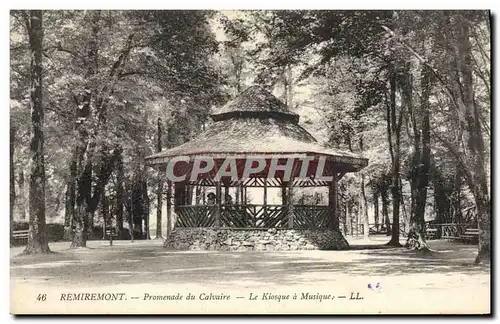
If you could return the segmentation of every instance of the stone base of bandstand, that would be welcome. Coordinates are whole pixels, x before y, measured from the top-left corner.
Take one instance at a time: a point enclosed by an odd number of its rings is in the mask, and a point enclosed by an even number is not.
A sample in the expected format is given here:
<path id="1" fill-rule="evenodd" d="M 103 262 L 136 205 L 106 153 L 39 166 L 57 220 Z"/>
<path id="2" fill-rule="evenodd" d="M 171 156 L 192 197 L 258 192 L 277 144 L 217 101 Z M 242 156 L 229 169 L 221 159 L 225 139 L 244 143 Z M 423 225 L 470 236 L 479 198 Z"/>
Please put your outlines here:
<path id="1" fill-rule="evenodd" d="M 165 248 L 176 250 L 209 251 L 282 251 L 305 250 L 345 250 L 350 247 L 340 231 L 325 229 L 278 229 L 274 228 L 268 229 L 246 229 L 224 228 L 175 228 L 163 244 Z"/>

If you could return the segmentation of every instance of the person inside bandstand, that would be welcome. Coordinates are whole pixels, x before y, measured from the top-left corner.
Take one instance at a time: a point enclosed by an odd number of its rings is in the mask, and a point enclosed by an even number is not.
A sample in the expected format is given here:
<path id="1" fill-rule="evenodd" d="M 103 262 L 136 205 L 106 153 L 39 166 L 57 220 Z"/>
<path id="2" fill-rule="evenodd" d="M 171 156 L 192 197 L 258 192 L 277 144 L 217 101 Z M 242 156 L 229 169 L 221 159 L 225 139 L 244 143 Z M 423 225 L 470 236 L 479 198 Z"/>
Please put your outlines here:
<path id="1" fill-rule="evenodd" d="M 233 204 L 232 200 L 232 196 L 230 194 L 226 194 L 225 197 L 225 204 L 227 205 L 231 205 Z"/>
<path id="2" fill-rule="evenodd" d="M 211 192 L 207 194 L 207 205 L 215 205 L 216 203 L 216 195 L 212 192 Z"/>

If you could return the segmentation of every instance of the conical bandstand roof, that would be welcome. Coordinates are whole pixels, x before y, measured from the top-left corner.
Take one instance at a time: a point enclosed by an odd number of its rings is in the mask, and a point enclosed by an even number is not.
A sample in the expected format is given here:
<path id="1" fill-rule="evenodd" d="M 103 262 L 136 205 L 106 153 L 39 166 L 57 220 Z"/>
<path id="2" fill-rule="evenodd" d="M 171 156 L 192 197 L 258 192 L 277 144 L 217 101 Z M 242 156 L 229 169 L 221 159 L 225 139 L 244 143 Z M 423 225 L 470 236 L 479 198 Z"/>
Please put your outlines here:
<path id="1" fill-rule="evenodd" d="M 259 86 L 252 86 L 243 92 L 212 115 L 213 122 L 194 139 L 178 146 L 147 157 L 146 161 L 148 165 L 155 165 L 167 163 L 171 158 L 178 156 L 209 156 L 216 158 L 236 157 L 241 158 L 251 155 L 278 156 L 292 156 L 320 155 L 327 156 L 327 161 L 333 162 L 341 172 L 354 172 L 363 168 L 368 164 L 368 160 L 350 152 L 344 152 L 322 146 L 317 141 L 312 135 L 299 125 L 299 115 L 291 112 L 286 105 L 267 91 Z"/>

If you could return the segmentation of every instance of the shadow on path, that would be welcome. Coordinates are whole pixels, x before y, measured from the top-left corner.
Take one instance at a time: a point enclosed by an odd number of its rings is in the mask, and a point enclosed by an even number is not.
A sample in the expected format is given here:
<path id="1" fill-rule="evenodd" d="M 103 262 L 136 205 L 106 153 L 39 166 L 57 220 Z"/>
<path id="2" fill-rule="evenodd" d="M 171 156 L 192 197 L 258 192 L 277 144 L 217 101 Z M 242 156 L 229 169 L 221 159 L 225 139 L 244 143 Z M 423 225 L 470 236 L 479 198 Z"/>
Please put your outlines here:
<path id="1" fill-rule="evenodd" d="M 11 277 L 21 280 L 34 280 L 48 284 L 73 285 L 154 284 L 177 283 L 181 284 L 194 283 L 224 284 L 229 285 L 233 282 L 253 282 L 279 284 L 296 284 L 330 282 L 341 275 L 360 276 L 402 276 L 416 274 L 441 274 L 453 276 L 459 274 L 489 274 L 489 266 L 472 266 L 473 256 L 468 250 L 466 254 L 457 251 L 439 252 L 437 257 L 426 259 L 416 257 L 414 252 L 400 248 L 386 247 L 372 249 L 365 246 L 357 246 L 349 251 L 256 252 L 186 252 L 168 251 L 160 246 L 149 246 L 134 246 L 102 247 L 95 249 L 65 250 L 60 253 L 43 256 L 18 256 L 11 258 Z"/>

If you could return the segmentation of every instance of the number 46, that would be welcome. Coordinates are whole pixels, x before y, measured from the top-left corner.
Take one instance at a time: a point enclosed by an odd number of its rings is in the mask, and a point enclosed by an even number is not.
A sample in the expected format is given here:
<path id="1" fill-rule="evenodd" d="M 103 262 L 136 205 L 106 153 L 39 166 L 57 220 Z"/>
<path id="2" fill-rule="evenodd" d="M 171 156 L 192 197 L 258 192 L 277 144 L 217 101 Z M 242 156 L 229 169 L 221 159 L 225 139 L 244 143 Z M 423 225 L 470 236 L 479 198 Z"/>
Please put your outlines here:
<path id="1" fill-rule="evenodd" d="M 36 298 L 37 301 L 45 301 L 46 299 L 46 294 L 38 294 L 38 296 Z"/>

